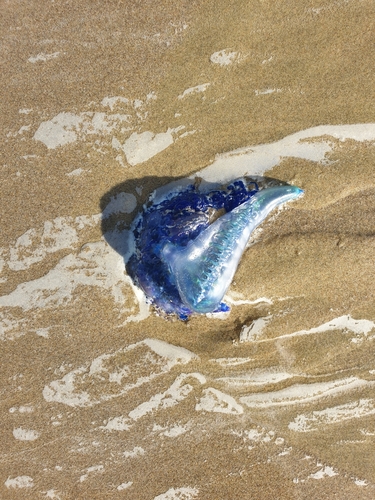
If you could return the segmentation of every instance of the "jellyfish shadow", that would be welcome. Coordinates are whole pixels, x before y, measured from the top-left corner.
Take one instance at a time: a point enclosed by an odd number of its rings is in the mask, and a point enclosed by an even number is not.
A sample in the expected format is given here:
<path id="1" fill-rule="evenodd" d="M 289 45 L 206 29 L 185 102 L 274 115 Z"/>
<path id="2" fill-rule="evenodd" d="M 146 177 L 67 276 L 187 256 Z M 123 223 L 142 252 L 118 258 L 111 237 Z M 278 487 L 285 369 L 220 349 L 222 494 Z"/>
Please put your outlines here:
<path id="1" fill-rule="evenodd" d="M 104 238 L 111 247 L 124 258 L 125 264 L 133 243 L 132 242 L 133 238 L 130 232 L 130 227 L 134 219 L 140 212 L 145 203 L 149 200 L 150 195 L 156 190 L 161 187 L 182 178 L 167 176 L 163 177 L 151 176 L 145 176 L 145 177 L 129 179 L 114 186 L 102 196 L 100 201 L 101 217 L 101 230 Z"/>

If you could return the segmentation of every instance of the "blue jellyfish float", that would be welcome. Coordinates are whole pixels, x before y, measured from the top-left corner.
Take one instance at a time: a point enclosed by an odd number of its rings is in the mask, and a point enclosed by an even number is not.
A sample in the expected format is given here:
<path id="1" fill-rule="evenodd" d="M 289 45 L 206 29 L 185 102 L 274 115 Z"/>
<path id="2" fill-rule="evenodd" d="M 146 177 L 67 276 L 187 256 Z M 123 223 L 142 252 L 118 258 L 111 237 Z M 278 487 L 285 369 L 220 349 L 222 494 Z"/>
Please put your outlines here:
<path id="1" fill-rule="evenodd" d="M 248 178 L 244 177 L 222 186 L 210 184 L 199 179 L 172 184 L 164 190 L 162 196 L 154 194 L 133 223 L 134 251 L 127 264 L 128 273 L 159 311 L 165 314 L 177 314 L 180 319 L 185 320 L 193 313 L 203 314 L 211 312 L 228 311 L 229 307 L 222 302 L 224 296 L 233 278 L 252 231 L 260 224 L 275 207 L 299 197 L 303 192 L 300 188 L 268 178 Z"/>

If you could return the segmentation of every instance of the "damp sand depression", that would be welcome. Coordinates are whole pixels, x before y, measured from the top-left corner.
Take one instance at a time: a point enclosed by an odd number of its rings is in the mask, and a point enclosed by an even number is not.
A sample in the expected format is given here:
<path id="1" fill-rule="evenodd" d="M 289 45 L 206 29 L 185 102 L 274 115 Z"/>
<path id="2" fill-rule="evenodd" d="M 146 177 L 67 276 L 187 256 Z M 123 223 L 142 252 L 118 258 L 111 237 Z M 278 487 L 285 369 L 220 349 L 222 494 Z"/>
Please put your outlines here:
<path id="1" fill-rule="evenodd" d="M 375 142 L 372 24 L 372 2 L 262 3 L 248 2 L 143 3 L 102 3 L 4 4 L 3 95 L 1 196 L 0 311 L 2 410 L 0 485 L 2 498 L 125 498 L 144 499 L 243 498 L 374 498 L 375 374 L 374 240 L 375 228 Z M 125 273 L 126 236 L 133 219 L 154 190 L 185 176 L 223 183 L 243 175 L 266 175 L 299 186 L 306 192 L 303 198 L 272 214 L 254 234 L 225 299 L 231 307 L 230 314 L 194 316 L 186 323 L 158 316 Z"/>

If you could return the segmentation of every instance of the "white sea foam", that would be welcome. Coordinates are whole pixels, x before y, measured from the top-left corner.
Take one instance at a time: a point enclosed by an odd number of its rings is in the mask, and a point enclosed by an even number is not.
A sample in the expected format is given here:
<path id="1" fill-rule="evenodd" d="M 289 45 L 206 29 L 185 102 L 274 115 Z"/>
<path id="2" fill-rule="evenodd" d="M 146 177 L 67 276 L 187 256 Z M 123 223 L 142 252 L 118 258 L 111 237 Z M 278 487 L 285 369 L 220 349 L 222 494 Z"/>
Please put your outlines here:
<path id="1" fill-rule="evenodd" d="M 364 487 L 368 485 L 368 482 L 365 480 L 356 479 L 355 481 L 354 481 L 357 486 Z"/>
<path id="2" fill-rule="evenodd" d="M 278 338 L 306 335 L 311 334 L 324 332 L 332 330 L 345 330 L 350 331 L 358 335 L 362 334 L 367 335 L 371 330 L 375 328 L 375 323 L 371 321 L 363 319 L 361 320 L 357 320 L 353 319 L 350 315 L 345 315 L 340 317 L 335 318 L 332 320 L 317 327 L 306 330 L 301 330 L 285 336 L 279 337 Z"/>
<path id="3" fill-rule="evenodd" d="M 278 337 L 278 339 L 289 337 L 298 337 L 302 335 L 309 335 L 314 333 L 318 333 L 325 332 L 332 330 L 341 330 L 353 332 L 357 335 L 368 335 L 375 327 L 375 323 L 366 319 L 353 319 L 350 315 L 346 315 L 335 318 L 330 321 L 319 326 L 314 328 L 310 328 L 310 330 L 303 330 Z"/>
<path id="4" fill-rule="evenodd" d="M 224 301 L 229 303 L 233 305 L 242 305 L 249 304 L 253 305 L 265 303 L 266 304 L 272 305 L 274 301 L 270 299 L 265 297 L 260 297 L 254 300 L 250 300 L 245 298 L 242 294 L 230 290 L 224 297 Z"/>
<path id="5" fill-rule="evenodd" d="M 139 134 L 135 132 L 129 137 L 121 147 L 122 151 L 124 152 L 128 163 L 133 166 L 145 162 L 171 145 L 173 141 L 172 129 L 168 129 L 167 132 L 154 134 L 153 132 L 147 131 Z"/>
<path id="6" fill-rule="evenodd" d="M 126 458 L 133 458 L 138 456 L 142 456 L 145 454 L 145 450 L 141 447 L 134 447 L 133 450 L 129 451 L 125 451 L 123 452 L 123 456 Z"/>
<path id="7" fill-rule="evenodd" d="M 18 476 L 14 478 L 13 479 L 9 478 L 4 483 L 7 488 L 31 488 L 34 486 L 33 479 L 32 477 L 25 475 L 21 475 L 23 476 Z"/>
<path id="8" fill-rule="evenodd" d="M 27 131 L 29 131 L 31 127 L 31 125 L 23 125 L 23 127 L 22 125 L 18 131 L 18 135 L 20 135 Z"/>
<path id="9" fill-rule="evenodd" d="M 29 57 L 28 60 L 28 62 L 32 63 L 43 62 L 57 58 L 60 54 L 60 52 L 55 52 L 53 53 L 48 54 L 42 53 L 37 54 L 39 55 Z"/>
<path id="10" fill-rule="evenodd" d="M 85 135 L 96 134 L 107 135 L 116 128 L 130 121 L 131 115 L 117 114 L 108 115 L 102 112 L 83 112 L 78 115 L 70 112 L 61 112 L 50 120 L 41 123 L 34 135 L 34 140 L 42 142 L 49 149 L 54 149 L 76 141 L 80 138 L 84 138 Z"/>
<path id="11" fill-rule="evenodd" d="M 105 97 L 101 102 L 102 106 L 108 107 L 113 111 L 114 109 L 119 103 L 123 105 L 125 104 L 126 105 L 130 104 L 130 100 L 126 98 L 121 96 L 114 96 L 112 97 Z"/>
<path id="12" fill-rule="evenodd" d="M 314 479 L 322 479 L 325 477 L 333 477 L 339 474 L 333 470 L 335 469 L 329 466 L 326 466 L 324 467 L 316 472 L 316 473 L 311 474 L 307 477 Z"/>
<path id="13" fill-rule="evenodd" d="M 315 411 L 305 414 L 301 414 L 295 417 L 294 421 L 290 422 L 288 426 L 290 430 L 297 432 L 308 432 L 317 430 L 320 426 L 338 423 L 356 418 L 366 417 L 375 414 L 375 401 L 371 399 L 360 399 L 360 400 L 324 409 L 325 410 Z"/>
<path id="14" fill-rule="evenodd" d="M 231 64 L 235 61 L 239 54 L 235 51 L 231 51 L 228 49 L 224 49 L 213 53 L 210 57 L 210 61 L 215 64 L 217 64 L 221 66 L 226 66 Z"/>
<path id="15" fill-rule="evenodd" d="M 59 114 L 52 119 L 41 123 L 34 135 L 34 139 L 44 143 L 48 149 L 53 149 L 59 146 L 61 146 L 77 141 L 77 131 L 83 120 L 83 118 L 72 113 L 64 112 Z"/>
<path id="16" fill-rule="evenodd" d="M 216 320 L 226 320 L 230 315 L 230 311 L 223 311 L 221 312 L 215 312 L 207 313 L 204 315 L 208 318 Z"/>
<path id="17" fill-rule="evenodd" d="M 277 369 L 271 369 L 267 370 L 263 369 L 257 369 L 244 374 L 228 376 L 229 377 L 222 377 L 215 380 L 225 383 L 227 386 L 235 388 L 250 386 L 264 386 L 270 384 L 276 384 L 282 381 L 290 379 L 296 376 L 295 374 L 288 372 L 281 371 Z"/>
<path id="18" fill-rule="evenodd" d="M 13 243 L 9 247 L 9 249 L 3 248 L 1 253 L 8 256 L 7 265 L 13 271 L 18 271 L 27 269 L 32 265 L 42 261 L 47 255 L 61 250 L 74 248 L 79 242 L 81 234 L 88 228 L 97 226 L 100 219 L 100 214 L 96 214 L 91 216 L 85 215 L 79 216 L 74 218 L 69 216 L 55 218 L 51 221 L 45 221 L 42 227 L 36 228 L 32 228 L 24 233 Z"/>
<path id="19" fill-rule="evenodd" d="M 129 420 L 127 417 L 120 416 L 118 417 L 109 418 L 106 424 L 106 425 L 98 427 L 103 430 L 114 431 L 126 431 L 130 429 Z"/>
<path id="20" fill-rule="evenodd" d="M 211 387 L 204 390 L 202 396 L 198 402 L 195 407 L 196 411 L 215 412 L 221 413 L 238 415 L 243 413 L 243 407 L 237 403 L 235 399 L 231 396 Z"/>
<path id="21" fill-rule="evenodd" d="M 260 342 L 268 342 L 276 340 L 285 339 L 301 336 L 325 332 L 335 330 L 351 331 L 357 335 L 362 335 L 367 336 L 369 332 L 375 328 L 375 323 L 372 321 L 364 319 L 360 319 L 356 320 L 349 315 L 345 315 L 333 319 L 328 322 L 313 328 L 306 330 L 302 330 L 288 334 L 278 336 L 276 339 L 253 339 L 253 341 Z"/>
<path id="22" fill-rule="evenodd" d="M 198 373 L 183 373 L 178 376 L 174 382 L 165 392 L 157 394 L 151 397 L 151 399 L 143 403 L 142 403 L 129 413 L 129 417 L 136 420 L 155 410 L 169 408 L 174 406 L 186 398 L 194 388 L 191 384 L 187 383 L 186 380 L 195 378 L 200 384 L 204 384 L 206 380 L 204 376 Z"/>
<path id="23" fill-rule="evenodd" d="M 240 335 L 240 343 L 247 342 L 252 342 L 257 340 L 261 335 L 263 331 L 272 318 L 272 315 L 268 315 L 267 317 L 262 317 L 257 319 L 253 321 L 251 325 L 248 326 L 244 325 L 241 330 Z"/>
<path id="24" fill-rule="evenodd" d="M 45 493 L 45 497 L 54 500 L 62 500 L 62 495 L 61 497 L 58 491 L 54 489 L 51 489 L 44 492 Z"/>
<path id="25" fill-rule="evenodd" d="M 97 466 L 92 466 L 87 468 L 86 471 L 86 473 L 80 476 L 80 482 L 81 482 L 85 481 L 90 473 L 103 471 L 104 470 L 104 466 L 102 465 L 95 465 Z"/>
<path id="26" fill-rule="evenodd" d="M 31 405 L 22 405 L 18 407 L 12 407 L 9 409 L 9 413 L 17 413 L 15 412 L 24 413 L 30 413 L 34 412 L 34 407 Z"/>
<path id="27" fill-rule="evenodd" d="M 44 387 L 43 394 L 45 400 L 49 402 L 58 402 L 73 407 L 80 407 L 91 406 L 124 395 L 133 388 L 138 387 L 167 372 L 177 364 L 185 364 L 196 357 L 193 353 L 183 348 L 177 347 L 155 339 L 146 339 L 109 354 L 104 354 L 94 359 L 88 363 L 67 373 L 63 378 L 53 381 Z M 143 406 L 136 415 L 146 410 Z"/>
<path id="28" fill-rule="evenodd" d="M 239 431 L 235 430 L 232 431 L 232 434 L 238 437 L 242 437 L 245 442 L 264 443 L 268 443 L 275 440 L 275 444 L 280 445 L 284 443 L 284 440 L 281 438 L 275 438 L 276 436 L 275 431 L 272 430 L 268 431 L 264 428 L 257 426 L 256 428 L 244 429 Z M 279 441 L 276 443 L 277 439 Z"/>
<path id="29" fill-rule="evenodd" d="M 48 328 L 39 328 L 35 330 L 36 335 L 37 335 L 44 338 L 49 338 L 49 333 L 50 327 L 46 327 Z"/>
<path id="30" fill-rule="evenodd" d="M 133 482 L 131 481 L 128 482 L 120 484 L 117 488 L 118 491 L 121 491 L 126 489 L 133 485 Z"/>
<path id="31" fill-rule="evenodd" d="M 188 430 L 187 426 L 178 425 L 176 424 L 165 430 L 162 434 L 167 437 L 174 438 L 186 433 Z"/>
<path id="32" fill-rule="evenodd" d="M 81 175 L 85 172 L 85 170 L 81 168 L 78 168 L 66 174 L 69 177 L 77 177 Z"/>
<path id="33" fill-rule="evenodd" d="M 110 293 L 120 312 L 132 311 L 134 304 L 133 284 L 128 276 L 124 274 L 124 263 L 122 257 L 103 241 L 98 242 L 86 244 L 77 255 L 71 254 L 61 259 L 53 269 L 40 278 L 19 284 L 11 293 L 0 297 L 0 307 L 9 308 L 20 308 L 24 311 L 58 307 L 66 304 L 73 299 L 76 288 L 80 286 L 95 287 Z M 13 323 L 11 318 L 1 315 L 0 320 L 0 337 L 10 336 L 12 331 L 17 327 L 17 323 Z"/>
<path id="34" fill-rule="evenodd" d="M 210 359 L 210 362 L 219 364 L 220 366 L 225 367 L 236 366 L 248 363 L 249 362 L 254 361 L 254 358 L 245 357 L 247 358 L 234 357 L 236 358 L 222 358 Z"/>
<path id="35" fill-rule="evenodd" d="M 199 358 L 195 354 L 188 350 L 182 347 L 173 345 L 161 340 L 149 338 L 144 340 L 144 343 L 154 352 L 167 361 L 167 368 L 170 369 L 177 364 L 186 364 L 195 358 Z M 204 377 L 196 373 L 196 378 L 204 383 Z"/>
<path id="36" fill-rule="evenodd" d="M 132 282 L 131 278 L 127 276 L 127 281 L 129 285 L 130 285 L 132 289 L 139 309 L 138 313 L 129 315 L 127 317 L 123 324 L 124 325 L 131 322 L 138 322 L 143 320 L 147 318 L 150 314 L 150 305 L 143 291 L 139 288 Z"/>
<path id="37" fill-rule="evenodd" d="M 274 406 L 302 404 L 312 402 L 328 396 L 335 396 L 344 392 L 347 393 L 353 390 L 373 386 L 375 383 L 360 379 L 356 377 L 348 377 L 348 378 L 327 382 L 307 384 L 296 384 L 281 390 L 272 392 L 251 394 L 240 398 L 241 403 L 254 408 L 266 408 Z"/>
<path id="38" fill-rule="evenodd" d="M 21 428 L 15 428 L 13 431 L 13 435 L 15 439 L 22 441 L 33 441 L 37 439 L 40 435 L 40 433 L 34 430 L 29 430 Z"/>
<path id="39" fill-rule="evenodd" d="M 173 438 L 186 433 L 190 427 L 190 424 L 182 425 L 176 423 L 169 426 L 164 427 L 158 424 L 154 424 L 153 427 L 152 431 L 155 432 L 159 433 L 167 437 Z"/>
<path id="40" fill-rule="evenodd" d="M 208 181 L 217 182 L 228 182 L 234 178 L 246 175 L 261 175 L 270 170 L 286 157 L 296 157 L 318 162 L 323 161 L 327 152 L 332 151 L 332 142 L 329 137 L 343 141 L 347 139 L 353 139 L 357 141 L 375 141 L 375 123 L 339 125 L 323 125 L 299 131 L 273 143 L 245 147 L 226 153 L 218 155 L 213 163 L 195 174 Z M 313 142 L 307 140 L 315 138 Z"/>
<path id="41" fill-rule="evenodd" d="M 189 487 L 181 487 L 179 488 L 171 488 L 166 492 L 155 497 L 154 496 L 154 500 L 190 500 L 196 498 L 199 492 L 199 490 L 195 488 Z"/>
<path id="42" fill-rule="evenodd" d="M 203 92 L 207 90 L 207 88 L 212 84 L 208 83 L 204 83 L 206 84 L 202 84 L 186 89 L 180 96 L 179 94 L 178 99 L 182 99 L 188 96 Z"/>
<path id="43" fill-rule="evenodd" d="M 264 88 L 266 89 L 259 90 L 255 90 L 255 93 L 257 96 L 261 95 L 265 95 L 274 93 L 278 93 L 282 92 L 282 90 L 278 88 Z"/>
<path id="44" fill-rule="evenodd" d="M 125 154 L 127 162 L 132 166 L 142 163 L 148 160 L 161 152 L 170 146 L 175 140 L 175 135 L 186 127 L 180 126 L 175 128 L 170 128 L 165 132 L 158 133 L 156 134 L 150 131 L 146 131 L 141 133 L 134 132 L 122 145 L 117 139 L 112 140 L 112 145 L 116 150 L 120 150 Z M 186 136 L 186 133 L 182 135 Z"/>

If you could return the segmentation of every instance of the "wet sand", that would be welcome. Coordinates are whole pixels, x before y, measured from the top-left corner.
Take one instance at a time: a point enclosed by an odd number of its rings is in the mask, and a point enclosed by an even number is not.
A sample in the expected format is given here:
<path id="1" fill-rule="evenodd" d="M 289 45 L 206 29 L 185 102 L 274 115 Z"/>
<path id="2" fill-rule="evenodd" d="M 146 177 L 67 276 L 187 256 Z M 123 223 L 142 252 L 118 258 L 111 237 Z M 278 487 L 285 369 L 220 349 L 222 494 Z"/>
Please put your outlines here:
<path id="1" fill-rule="evenodd" d="M 375 154 L 373 3 L 369 1 L 275 2 L 218 2 L 109 2 L 2 2 L 2 133 L 0 277 L 0 322 L 2 399 L 0 498 L 191 500 L 195 499 L 373 499 L 375 494 L 375 308 L 374 304 Z M 272 214 L 256 233 L 244 255 L 226 299 L 232 310 L 226 315 L 193 316 L 187 323 L 158 315 L 124 272 L 130 224 L 153 190 L 180 178 L 198 176 L 221 183 L 243 175 L 266 175 L 304 188 L 305 197 Z"/>

